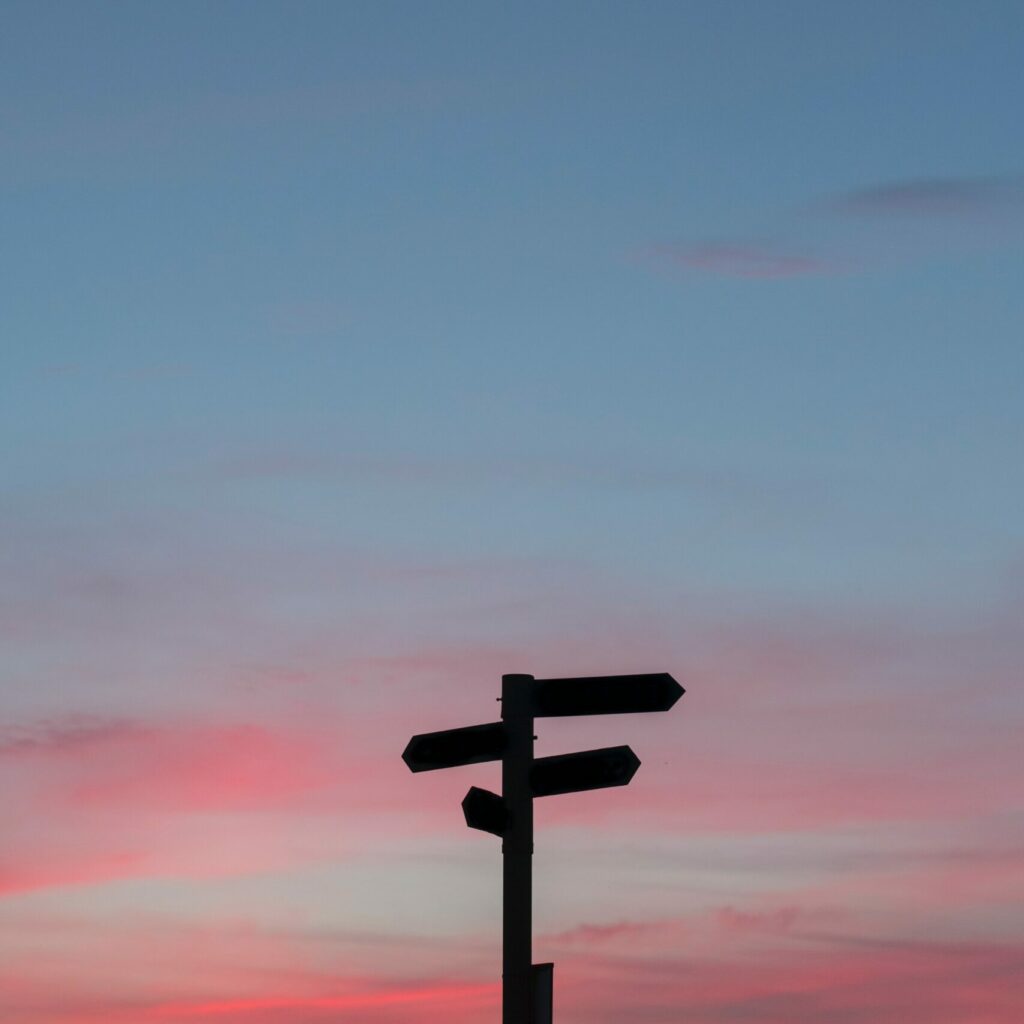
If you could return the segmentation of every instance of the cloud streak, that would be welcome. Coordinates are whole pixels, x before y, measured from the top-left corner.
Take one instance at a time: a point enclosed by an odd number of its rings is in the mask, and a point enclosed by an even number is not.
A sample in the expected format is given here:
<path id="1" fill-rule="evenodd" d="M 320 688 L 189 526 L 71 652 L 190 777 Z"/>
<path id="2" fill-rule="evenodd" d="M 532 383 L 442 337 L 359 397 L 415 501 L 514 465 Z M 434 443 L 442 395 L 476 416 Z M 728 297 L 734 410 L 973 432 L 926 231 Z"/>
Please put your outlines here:
<path id="1" fill-rule="evenodd" d="M 822 948 L 811 945 L 781 946 L 755 957 L 723 957 L 718 950 L 698 956 L 582 954 L 562 963 L 558 978 L 559 1014 L 566 1024 L 611 1024 L 624 1018 L 669 1024 L 684 1018 L 698 1024 L 728 1024 L 742 1019 L 773 1024 L 818 1024 L 822 1019 L 850 1024 L 1012 1024 L 1024 1008 L 1024 998 L 1016 981 L 1024 967 L 1024 947 L 1016 944 L 895 942 L 850 944 L 844 948 Z M 152 1020 L 166 1022 L 215 1019 L 255 1022 L 338 1021 L 402 1020 L 411 1024 L 468 1023 L 498 1011 L 499 983 L 437 977 L 416 982 L 376 978 L 331 978 L 325 974 L 320 984 L 327 990 L 187 1000 L 141 999 L 99 1001 L 84 994 L 22 993 L 13 1003 L 12 1024 L 38 1024 L 43 1021 L 77 1024 L 98 1021 Z M 304 984 L 316 987 L 313 977 Z"/>
<path id="2" fill-rule="evenodd" d="M 187 811 L 244 810 L 294 807 L 300 797 L 324 784 L 332 772 L 326 763 L 317 762 L 322 749 L 303 733 L 246 723 L 210 724 L 161 724 L 93 717 L 72 717 L 63 721 L 48 720 L 40 724 L 10 728 L 0 742 L 0 757 L 21 762 L 43 761 L 42 788 L 54 794 L 55 803 L 80 808 L 146 807 L 151 810 Z"/>
<path id="3" fill-rule="evenodd" d="M 216 461 L 203 475 L 220 483 L 286 479 L 333 480 L 367 483 L 431 487 L 522 486 L 568 488 L 600 488 L 643 491 L 678 490 L 734 503 L 798 496 L 803 502 L 821 496 L 808 480 L 760 477 L 756 474 L 698 465 L 645 463 L 581 457 L 521 457 L 497 454 L 484 457 L 436 458 L 395 454 L 373 455 L 325 453 L 307 450 L 251 451 Z M 805 271 L 770 265 L 769 259 L 759 268 L 755 251 L 749 254 L 750 276 L 773 276 Z"/>
<path id="4" fill-rule="evenodd" d="M 941 219 L 975 217 L 987 219 L 993 216 L 1019 214 L 1024 206 L 1024 181 L 1013 178 L 933 178 L 887 183 L 850 191 L 824 203 L 825 210 L 841 215 L 902 218 L 907 217 Z"/>
<path id="5" fill-rule="evenodd" d="M 776 280 L 851 273 L 899 261 L 921 259 L 937 253 L 955 253 L 1024 239 L 1024 180 L 1017 177 L 996 178 L 966 177 L 962 178 L 930 178 L 885 182 L 839 193 L 778 219 L 777 227 L 757 242 L 748 237 L 727 237 L 659 244 L 649 247 L 648 256 L 658 265 L 683 271 L 753 280 Z"/>
<path id="6" fill-rule="evenodd" d="M 499 986 L 494 983 L 482 984 L 437 984 L 399 989 L 388 989 L 339 995 L 307 996 L 268 996 L 244 999 L 228 999 L 189 1003 L 171 1003 L 151 1007 L 144 1016 L 157 1020 L 184 1018 L 236 1017 L 268 1012 L 372 1010 L 397 1006 L 420 1008 L 429 1004 L 440 1004 L 447 1010 L 456 1010 L 466 1004 L 483 1009 L 490 1009 L 498 1000 Z"/>
<path id="7" fill-rule="evenodd" d="M 0 758 L 16 758 L 30 756 L 73 755 L 110 744 L 146 740 L 152 737 L 155 729 L 126 719 L 105 719 L 99 716 L 73 715 L 60 719 L 51 719 L 25 725 L 0 726 Z"/>
<path id="8" fill-rule="evenodd" d="M 771 243 L 736 240 L 703 242 L 690 245 L 655 245 L 648 251 L 655 262 L 721 276 L 770 280 L 838 272 L 839 267 L 827 260 L 810 254 L 790 251 Z"/>

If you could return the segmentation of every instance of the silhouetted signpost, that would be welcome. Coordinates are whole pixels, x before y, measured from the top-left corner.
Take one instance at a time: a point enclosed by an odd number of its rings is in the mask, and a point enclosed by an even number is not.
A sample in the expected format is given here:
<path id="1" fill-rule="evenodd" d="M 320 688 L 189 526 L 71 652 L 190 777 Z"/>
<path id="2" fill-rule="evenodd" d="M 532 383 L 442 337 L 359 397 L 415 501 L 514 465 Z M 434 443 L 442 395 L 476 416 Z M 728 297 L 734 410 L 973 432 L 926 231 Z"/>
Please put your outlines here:
<path id="1" fill-rule="evenodd" d="M 502 796 L 472 786 L 461 804 L 467 825 L 503 838 L 503 979 L 502 1024 L 552 1024 L 553 964 L 532 965 L 532 924 L 533 798 L 629 784 L 641 762 L 627 745 L 534 759 L 534 718 L 668 711 L 685 691 L 669 673 L 537 680 L 532 675 L 504 674 L 502 681 L 502 721 L 413 736 L 402 755 L 410 770 L 418 772 L 496 760 L 502 760 Z"/>

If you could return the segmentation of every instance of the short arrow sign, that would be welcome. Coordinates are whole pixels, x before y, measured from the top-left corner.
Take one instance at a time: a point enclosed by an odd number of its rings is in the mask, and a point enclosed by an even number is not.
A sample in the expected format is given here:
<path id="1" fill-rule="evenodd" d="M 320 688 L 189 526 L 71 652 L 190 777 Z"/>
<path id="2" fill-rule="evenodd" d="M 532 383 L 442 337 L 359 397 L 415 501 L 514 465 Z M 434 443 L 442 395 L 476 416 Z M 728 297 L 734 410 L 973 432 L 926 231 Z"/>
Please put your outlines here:
<path id="1" fill-rule="evenodd" d="M 539 717 L 557 717 L 596 714 L 608 714 L 668 711 L 684 693 L 683 687 L 668 673 L 545 679 L 535 681 L 533 694 L 534 716 Z"/>
<path id="2" fill-rule="evenodd" d="M 624 745 L 536 759 L 530 770 L 530 784 L 534 796 L 543 796 L 626 785 L 631 781 L 641 763 L 630 747 Z"/>
<path id="3" fill-rule="evenodd" d="M 506 746 L 506 734 L 504 725 L 500 722 L 414 735 L 401 756 L 411 771 L 416 772 L 440 769 L 501 759 Z"/>
<path id="4" fill-rule="evenodd" d="M 504 800 L 492 792 L 476 787 L 471 787 L 461 804 L 467 825 L 472 828 L 488 832 L 500 837 L 504 836 L 509 816 Z"/>

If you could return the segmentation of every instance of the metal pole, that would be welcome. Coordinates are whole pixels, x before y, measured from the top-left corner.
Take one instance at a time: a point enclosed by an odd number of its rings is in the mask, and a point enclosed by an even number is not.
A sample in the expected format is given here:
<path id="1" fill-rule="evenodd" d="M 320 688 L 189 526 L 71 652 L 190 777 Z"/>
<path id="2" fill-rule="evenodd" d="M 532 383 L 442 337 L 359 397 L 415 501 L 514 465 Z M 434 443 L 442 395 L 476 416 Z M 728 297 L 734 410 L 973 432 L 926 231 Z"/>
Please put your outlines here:
<path id="1" fill-rule="evenodd" d="M 502 718 L 507 728 L 507 745 L 502 764 L 502 794 L 509 812 L 509 824 L 503 840 L 503 969 L 502 1024 L 532 1024 L 531 968 L 533 812 L 529 773 L 533 758 L 532 675 L 507 674 L 502 676 Z"/>

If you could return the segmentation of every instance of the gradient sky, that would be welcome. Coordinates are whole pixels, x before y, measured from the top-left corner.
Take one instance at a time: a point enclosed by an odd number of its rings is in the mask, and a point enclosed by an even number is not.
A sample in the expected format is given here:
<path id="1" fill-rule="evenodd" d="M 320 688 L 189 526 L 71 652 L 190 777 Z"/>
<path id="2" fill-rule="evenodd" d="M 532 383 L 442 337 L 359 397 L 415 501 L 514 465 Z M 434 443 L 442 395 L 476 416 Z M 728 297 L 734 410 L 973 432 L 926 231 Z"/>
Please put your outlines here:
<path id="1" fill-rule="evenodd" d="M 493 720 L 503 671 L 544 676 L 670 670 L 689 691 L 670 715 L 539 722 L 539 754 L 630 742 L 644 763 L 630 787 L 538 801 L 534 959 L 554 961 L 558 1024 L 1017 1024 L 1024 1019 L 1024 387 L 1024 7 L 1019 2 L 333 3 L 3 2 L 0 6 L 0 1015 L 5 1024 L 482 1024 L 499 1020 L 500 843 L 464 827 L 458 804 L 469 785 L 499 786 L 493 764 L 411 776 L 399 758 L 411 733 Z"/>

